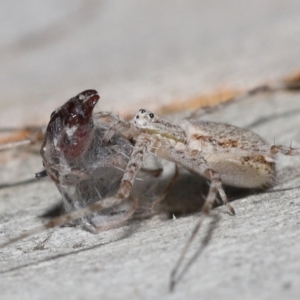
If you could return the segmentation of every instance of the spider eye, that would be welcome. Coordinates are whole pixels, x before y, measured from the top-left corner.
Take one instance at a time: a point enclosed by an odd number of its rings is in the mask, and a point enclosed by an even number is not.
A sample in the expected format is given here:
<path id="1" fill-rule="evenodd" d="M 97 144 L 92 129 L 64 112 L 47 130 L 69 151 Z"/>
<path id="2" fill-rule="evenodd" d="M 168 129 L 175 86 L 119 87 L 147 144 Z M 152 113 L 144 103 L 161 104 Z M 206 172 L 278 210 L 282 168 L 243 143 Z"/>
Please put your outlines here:
<path id="1" fill-rule="evenodd" d="M 140 109 L 139 112 L 143 114 L 147 111 L 144 109 Z"/>
<path id="2" fill-rule="evenodd" d="M 139 119 L 139 115 L 135 115 L 137 116 L 134 118 Z"/>
<path id="3" fill-rule="evenodd" d="M 154 114 L 152 113 L 150 113 L 149 116 L 152 120 L 154 118 Z"/>

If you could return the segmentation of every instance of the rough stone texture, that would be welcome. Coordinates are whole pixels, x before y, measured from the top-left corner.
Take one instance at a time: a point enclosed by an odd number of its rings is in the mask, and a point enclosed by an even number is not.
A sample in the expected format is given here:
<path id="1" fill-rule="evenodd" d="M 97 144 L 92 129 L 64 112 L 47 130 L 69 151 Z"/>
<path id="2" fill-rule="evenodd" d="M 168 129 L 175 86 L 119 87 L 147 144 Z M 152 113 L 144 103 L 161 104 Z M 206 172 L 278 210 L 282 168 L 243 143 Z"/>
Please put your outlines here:
<path id="1" fill-rule="evenodd" d="M 98 109 L 112 109 L 124 112 L 146 105 L 151 109 L 178 99 L 200 94 L 225 85 L 237 87 L 252 86 L 264 80 L 282 77 L 299 67 L 300 31 L 299 15 L 300 5 L 299 1 L 217 1 L 74 1 L 65 5 L 59 1 L 27 1 L 26 5 L 16 1 L 7 2 L 1 10 L 1 56 L 0 80 L 1 84 L 0 125 L 6 127 L 47 122 L 52 110 L 70 97 L 87 88 L 98 88 L 102 100 Z M 143 221 L 136 221 L 117 229 L 94 235 L 76 228 L 57 228 L 43 245 L 50 232 L 32 237 L 0 251 L 0 299 L 53 299 L 57 298 L 152 299 L 299 299 L 300 293 L 299 233 L 300 191 L 296 189 L 257 194 L 232 202 L 237 214 L 233 217 L 228 214 L 226 208 L 220 207 L 213 211 L 211 219 L 206 222 L 189 252 L 186 263 L 197 253 L 197 257 L 184 274 L 171 295 L 168 290 L 170 272 L 197 219 L 197 214 L 175 220 L 161 221 L 158 217 Z M 251 128 L 269 141 L 287 145 L 300 146 L 300 95 L 284 92 L 252 98 L 210 115 L 209 119 L 229 122 L 236 125 Z M 39 224 L 42 220 L 36 217 L 59 199 L 59 195 L 51 182 L 44 181 L 0 190 L 0 242 Z M 41 168 L 39 157 L 26 150 L 0 154 L 1 167 L 0 178 L 2 183 L 13 182 L 30 177 Z M 275 189 L 300 186 L 300 157 L 281 157 L 279 161 L 279 184 Z M 202 242 L 207 234 L 211 238 L 205 248 Z"/>

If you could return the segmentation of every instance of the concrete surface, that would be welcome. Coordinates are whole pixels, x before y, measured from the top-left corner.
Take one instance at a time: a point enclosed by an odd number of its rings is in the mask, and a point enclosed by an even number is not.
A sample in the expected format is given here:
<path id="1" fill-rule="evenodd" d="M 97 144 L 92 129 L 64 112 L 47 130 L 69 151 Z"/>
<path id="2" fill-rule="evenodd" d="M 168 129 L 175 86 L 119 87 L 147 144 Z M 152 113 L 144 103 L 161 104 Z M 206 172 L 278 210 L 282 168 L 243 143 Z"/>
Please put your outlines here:
<path id="1" fill-rule="evenodd" d="M 0 114 L 0 128 L 30 124 L 44 124 L 55 107 L 84 89 L 96 88 L 102 97 L 98 109 L 112 109 L 122 112 L 133 111 L 145 105 L 150 108 L 226 86 L 241 87 L 252 86 L 264 80 L 282 77 L 299 67 L 300 31 L 300 1 L 294 1 L 181 1 L 74 1 L 70 3 L 44 0 L 39 2 L 27 0 L 26 5 L 16 1 L 5 2 L 1 9 L 0 79 L 1 87 Z M 0 250 L 0 299 L 128 299 L 300 299 L 299 229 L 300 195 L 299 188 L 289 190 L 254 195 L 232 202 L 238 215 L 231 217 L 223 206 L 215 209 L 191 248 L 185 263 L 197 253 L 196 258 L 179 281 L 173 294 L 168 291 L 170 273 L 197 219 L 197 214 L 175 220 L 161 221 L 159 217 L 135 222 L 99 235 L 93 235 L 79 229 L 67 227 L 55 229 L 52 234 L 44 233 Z M 300 146 L 300 94 L 281 93 L 253 98 L 212 114 L 209 118 L 251 128 L 269 141 L 287 145 Z M 37 216 L 59 199 L 59 195 L 51 182 L 37 182 L 32 184 L 0 189 L 0 243 L 42 222 Z M 2 183 L 13 182 L 28 178 L 41 168 L 40 157 L 24 150 L 1 154 L 1 166 L 0 179 Z M 279 184 L 276 189 L 300 186 L 300 157 L 286 158 L 279 159 Z M 205 248 L 202 242 L 208 234 L 210 238 Z"/>

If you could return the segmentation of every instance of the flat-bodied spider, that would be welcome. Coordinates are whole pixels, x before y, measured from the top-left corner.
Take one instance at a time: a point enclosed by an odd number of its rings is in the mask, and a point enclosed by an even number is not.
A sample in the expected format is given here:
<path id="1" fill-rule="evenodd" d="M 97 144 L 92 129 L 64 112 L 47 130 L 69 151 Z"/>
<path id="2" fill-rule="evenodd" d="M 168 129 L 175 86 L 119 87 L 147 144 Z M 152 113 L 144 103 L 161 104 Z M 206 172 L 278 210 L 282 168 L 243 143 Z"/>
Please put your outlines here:
<path id="1" fill-rule="evenodd" d="M 108 117 L 112 125 L 105 131 L 103 141 L 104 145 L 110 142 L 115 135 L 122 136 L 127 140 L 134 140 L 134 147 L 132 151 L 119 187 L 115 195 L 100 200 L 84 208 L 54 219 L 44 225 L 7 242 L 3 246 L 43 230 L 68 223 L 79 218 L 85 217 L 91 214 L 109 209 L 121 212 L 117 217 L 105 219 L 98 224 L 97 231 L 105 230 L 120 225 L 131 217 L 136 210 L 137 204 L 137 199 L 129 196 L 138 172 L 150 153 L 160 158 L 169 160 L 205 178 L 211 182 L 209 191 L 198 222 L 181 256 L 172 273 L 172 285 L 177 270 L 187 249 L 197 232 L 204 219 L 209 213 L 218 193 L 222 200 L 234 215 L 234 210 L 228 201 L 223 188 L 223 184 L 239 187 L 254 188 L 273 185 L 276 176 L 275 163 L 275 155 L 280 152 L 285 155 L 300 155 L 300 150 L 278 145 L 271 146 L 259 136 L 251 131 L 227 124 L 201 121 L 197 120 L 187 120 L 172 122 L 154 115 L 155 114 L 142 108 L 130 122 L 121 119 L 112 113 L 102 112 L 98 114 L 99 118 Z"/>

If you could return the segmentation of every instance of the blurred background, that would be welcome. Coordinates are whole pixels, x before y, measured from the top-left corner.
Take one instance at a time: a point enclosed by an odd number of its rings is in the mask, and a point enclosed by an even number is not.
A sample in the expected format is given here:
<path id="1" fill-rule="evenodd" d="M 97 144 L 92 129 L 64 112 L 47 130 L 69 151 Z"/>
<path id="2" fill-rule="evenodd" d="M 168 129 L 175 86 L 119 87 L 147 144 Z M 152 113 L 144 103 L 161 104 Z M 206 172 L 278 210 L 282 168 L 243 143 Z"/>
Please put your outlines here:
<path id="1" fill-rule="evenodd" d="M 134 112 L 142 106 L 152 109 L 178 102 L 184 102 L 190 98 L 224 88 L 245 89 L 266 80 L 277 79 L 297 70 L 300 65 L 300 1 L 279 0 L 225 1 L 218 0 L 184 1 L 177 0 L 167 1 L 152 0 L 148 1 L 129 0 L 125 1 L 99 1 L 29 0 L 25 2 L 12 1 L 2 1 L 0 13 L 0 82 L 1 86 L 0 107 L 0 128 L 33 124 L 46 124 L 51 112 L 71 97 L 86 89 L 97 89 L 101 96 L 97 110 L 112 110 L 122 113 Z"/>

